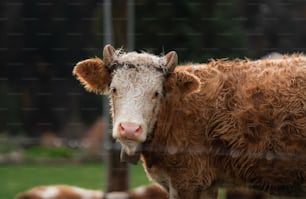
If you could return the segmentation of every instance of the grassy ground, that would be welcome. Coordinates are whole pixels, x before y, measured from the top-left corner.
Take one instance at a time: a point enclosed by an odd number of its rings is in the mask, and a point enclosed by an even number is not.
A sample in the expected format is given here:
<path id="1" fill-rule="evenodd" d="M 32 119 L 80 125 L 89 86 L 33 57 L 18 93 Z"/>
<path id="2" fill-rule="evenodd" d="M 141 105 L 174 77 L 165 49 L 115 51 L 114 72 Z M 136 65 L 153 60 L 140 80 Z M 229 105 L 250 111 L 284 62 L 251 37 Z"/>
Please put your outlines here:
<path id="1" fill-rule="evenodd" d="M 31 164 L 9 165 L 0 165 L 0 199 L 13 199 L 16 194 L 23 191 L 33 187 L 41 185 L 58 184 L 65 184 L 78 186 L 86 188 L 95 189 L 104 189 L 106 184 L 105 179 L 106 179 L 105 166 L 101 163 L 102 164 L 94 163 L 96 164 L 49 164 Z M 141 165 L 136 166 L 130 166 L 130 187 L 133 187 L 149 183 Z"/>

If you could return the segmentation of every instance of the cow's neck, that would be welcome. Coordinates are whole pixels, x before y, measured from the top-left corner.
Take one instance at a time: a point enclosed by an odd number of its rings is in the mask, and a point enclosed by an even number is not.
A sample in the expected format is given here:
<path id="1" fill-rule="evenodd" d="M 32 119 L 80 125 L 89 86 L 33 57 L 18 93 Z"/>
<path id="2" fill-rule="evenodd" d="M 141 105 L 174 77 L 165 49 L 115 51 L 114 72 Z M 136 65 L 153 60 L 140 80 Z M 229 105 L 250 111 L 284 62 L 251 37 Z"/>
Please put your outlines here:
<path id="1" fill-rule="evenodd" d="M 168 154 L 173 147 L 178 148 L 186 142 L 187 140 L 183 138 L 185 136 L 182 134 L 186 133 L 184 129 L 184 123 L 186 115 L 183 111 L 184 109 L 180 107 L 183 106 L 182 101 L 175 99 L 169 97 L 164 100 L 161 105 L 160 111 L 157 122 L 151 137 L 143 144 L 143 148 L 142 155 L 148 167 L 152 166 L 162 158 Z"/>

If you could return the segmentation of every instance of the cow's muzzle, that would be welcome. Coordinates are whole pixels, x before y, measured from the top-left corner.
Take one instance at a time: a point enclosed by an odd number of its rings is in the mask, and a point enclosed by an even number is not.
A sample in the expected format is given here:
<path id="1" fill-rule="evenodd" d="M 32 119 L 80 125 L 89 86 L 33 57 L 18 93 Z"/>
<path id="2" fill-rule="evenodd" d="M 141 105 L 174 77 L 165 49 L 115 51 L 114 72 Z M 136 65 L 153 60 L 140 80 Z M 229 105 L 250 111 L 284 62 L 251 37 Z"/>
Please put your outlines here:
<path id="1" fill-rule="evenodd" d="M 118 138 L 121 139 L 125 140 L 126 139 L 128 140 L 139 141 L 140 137 L 142 134 L 142 129 L 141 125 L 135 123 L 127 122 L 120 122 L 118 126 L 118 131 L 119 133 Z"/>

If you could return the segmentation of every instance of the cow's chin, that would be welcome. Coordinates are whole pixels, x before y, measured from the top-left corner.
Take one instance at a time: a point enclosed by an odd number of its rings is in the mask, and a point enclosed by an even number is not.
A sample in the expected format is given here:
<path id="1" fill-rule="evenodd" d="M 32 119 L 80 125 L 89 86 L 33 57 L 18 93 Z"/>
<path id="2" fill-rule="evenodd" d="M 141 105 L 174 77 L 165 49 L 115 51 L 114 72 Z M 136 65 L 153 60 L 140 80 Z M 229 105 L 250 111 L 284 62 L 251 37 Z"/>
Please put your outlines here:
<path id="1" fill-rule="evenodd" d="M 121 140 L 119 139 L 120 144 L 121 142 L 122 148 L 127 154 L 128 155 L 132 156 L 133 155 L 138 151 L 139 151 L 140 145 L 141 147 L 141 142 L 137 141 L 129 140 Z"/>
<path id="2" fill-rule="evenodd" d="M 122 162 L 129 162 L 127 163 L 137 164 L 140 158 L 141 148 L 141 144 L 143 143 L 129 140 L 119 140 L 122 146 L 120 158 Z"/>

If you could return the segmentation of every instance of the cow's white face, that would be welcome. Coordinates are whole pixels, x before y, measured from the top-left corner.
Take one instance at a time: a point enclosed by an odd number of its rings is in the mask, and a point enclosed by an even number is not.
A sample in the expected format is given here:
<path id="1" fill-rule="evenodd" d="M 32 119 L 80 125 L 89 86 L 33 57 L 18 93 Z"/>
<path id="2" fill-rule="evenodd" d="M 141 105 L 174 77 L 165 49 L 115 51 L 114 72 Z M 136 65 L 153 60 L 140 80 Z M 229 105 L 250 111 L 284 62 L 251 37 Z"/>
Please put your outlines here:
<path id="1" fill-rule="evenodd" d="M 170 92 L 178 98 L 197 91 L 200 87 L 200 80 L 195 76 L 187 72 L 181 71 L 173 71 L 177 64 L 177 54 L 172 51 L 161 57 L 146 53 L 135 53 L 137 52 L 124 53 L 119 50 L 116 51 L 111 45 L 106 45 L 103 52 L 103 60 L 96 58 L 89 59 L 79 62 L 75 67 L 73 71 L 77 78 L 85 87 L 89 91 L 104 94 L 109 94 L 112 108 L 113 128 L 113 137 L 122 143 L 124 155 L 130 163 L 136 162 L 139 155 L 138 147 L 153 133 L 162 102 L 162 100 L 166 92 Z"/>
<path id="2" fill-rule="evenodd" d="M 163 95 L 163 83 L 165 78 L 163 73 L 149 66 L 143 65 L 136 65 L 135 68 L 123 64 L 122 68 L 120 68 L 114 71 L 112 81 L 110 86 L 110 90 L 113 124 L 113 137 L 121 142 L 125 151 L 129 155 L 133 155 L 140 144 L 145 141 L 152 132 L 157 119 L 157 114 L 159 111 L 160 105 L 160 101 Z"/>

